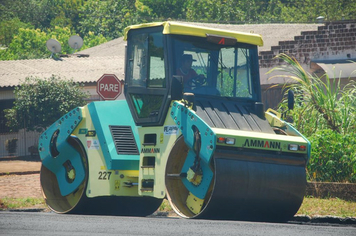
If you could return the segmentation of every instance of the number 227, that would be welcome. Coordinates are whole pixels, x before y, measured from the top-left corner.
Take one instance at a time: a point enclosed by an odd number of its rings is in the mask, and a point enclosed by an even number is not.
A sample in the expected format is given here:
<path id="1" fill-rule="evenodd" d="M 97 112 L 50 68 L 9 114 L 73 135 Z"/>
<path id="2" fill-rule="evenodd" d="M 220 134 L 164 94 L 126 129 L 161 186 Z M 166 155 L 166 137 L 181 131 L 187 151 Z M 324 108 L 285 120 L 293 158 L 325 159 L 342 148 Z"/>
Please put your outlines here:
<path id="1" fill-rule="evenodd" d="M 100 171 L 99 170 L 99 175 L 98 179 L 101 180 L 110 180 L 110 177 L 112 172 Z"/>

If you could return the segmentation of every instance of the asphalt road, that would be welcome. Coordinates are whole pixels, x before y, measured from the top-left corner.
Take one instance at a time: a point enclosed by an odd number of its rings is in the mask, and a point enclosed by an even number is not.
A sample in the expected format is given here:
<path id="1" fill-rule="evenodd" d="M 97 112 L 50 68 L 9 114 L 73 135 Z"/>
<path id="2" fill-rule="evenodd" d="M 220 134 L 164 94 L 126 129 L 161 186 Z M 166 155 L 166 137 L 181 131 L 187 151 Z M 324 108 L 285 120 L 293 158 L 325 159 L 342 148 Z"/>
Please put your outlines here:
<path id="1" fill-rule="evenodd" d="M 336 236 L 340 235 L 347 236 L 356 236 L 356 227 L 336 225 L 317 225 L 297 224 L 275 223 L 266 223 L 234 221 L 222 221 L 200 220 L 161 217 L 144 217 L 146 218 L 134 217 L 100 216 L 66 215 L 40 212 L 35 213 L 31 212 L 10 212 L 4 211 L 0 213 L 0 235 L 45 235 L 49 236 L 62 235 L 131 235 L 153 235 L 158 236 L 175 235 L 179 236 L 196 235 L 217 235 L 221 236 L 232 235 L 252 235 L 275 236 L 279 235 L 298 236 L 315 236 L 319 235 L 326 236 Z"/>

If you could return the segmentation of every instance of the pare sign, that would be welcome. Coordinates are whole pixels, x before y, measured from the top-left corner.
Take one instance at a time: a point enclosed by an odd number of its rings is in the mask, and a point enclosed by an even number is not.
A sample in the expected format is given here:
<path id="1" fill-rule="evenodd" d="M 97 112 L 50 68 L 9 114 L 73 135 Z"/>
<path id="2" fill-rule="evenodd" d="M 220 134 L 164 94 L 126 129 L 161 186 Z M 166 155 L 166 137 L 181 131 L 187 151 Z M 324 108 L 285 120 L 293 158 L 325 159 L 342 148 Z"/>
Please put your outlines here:
<path id="1" fill-rule="evenodd" d="M 102 99 L 107 100 L 114 100 L 120 95 L 122 91 L 122 87 L 121 82 L 114 74 L 103 74 L 97 82 L 97 92 Z"/>

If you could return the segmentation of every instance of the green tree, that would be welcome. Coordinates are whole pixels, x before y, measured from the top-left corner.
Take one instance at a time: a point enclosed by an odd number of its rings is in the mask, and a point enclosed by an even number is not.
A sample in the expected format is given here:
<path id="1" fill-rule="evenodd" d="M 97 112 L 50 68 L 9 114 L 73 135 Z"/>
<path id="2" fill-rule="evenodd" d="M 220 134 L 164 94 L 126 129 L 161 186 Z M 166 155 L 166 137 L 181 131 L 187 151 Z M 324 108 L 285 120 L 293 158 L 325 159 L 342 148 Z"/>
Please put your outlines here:
<path id="1" fill-rule="evenodd" d="M 17 35 L 16 35 L 8 46 L 8 48 L 4 50 L 0 50 L 0 60 L 11 60 L 28 59 L 49 58 L 50 53 L 47 49 L 46 45 L 46 41 L 51 38 L 58 40 L 62 46 L 61 54 L 69 54 L 73 52 L 73 49 L 70 48 L 68 44 L 68 40 L 72 35 L 77 34 L 68 28 L 55 27 L 55 28 L 46 32 L 42 31 L 39 29 L 28 29 L 20 28 Z M 87 36 L 83 38 L 84 42 L 83 47 L 80 49 L 82 50 L 86 48 L 95 46 L 102 43 L 107 42 L 106 38 L 101 35 L 95 35 L 91 32 L 88 32 Z"/>
<path id="2" fill-rule="evenodd" d="M 72 80 L 61 79 L 60 77 L 54 75 L 48 78 L 27 77 L 19 86 L 15 88 L 15 95 L 16 99 L 12 108 L 4 110 L 7 121 L 6 125 L 13 130 L 17 130 L 24 127 L 28 130 L 34 130 L 41 132 L 53 123 L 60 117 L 68 112 L 78 106 L 82 106 L 86 104 L 85 100 L 89 95 L 83 91 L 80 84 L 76 83 Z"/>
<path id="3" fill-rule="evenodd" d="M 166 20 L 169 18 L 174 19 L 186 19 L 187 3 L 190 1 L 184 0 L 153 0 L 155 1 L 149 0 L 141 0 L 142 3 L 149 8 L 152 13 L 146 20 L 150 20 L 151 18 L 155 19 L 159 19 Z"/>
<path id="4" fill-rule="evenodd" d="M 22 22 L 29 23 L 35 27 L 33 28 L 39 28 L 43 29 L 49 26 L 50 21 L 53 17 L 54 12 L 51 9 L 49 5 L 48 0 L 30 0 L 26 1 L 18 0 L 4 0 L 1 4 L 3 8 L 0 8 L 0 16 L 3 15 L 2 19 L 8 20 L 14 18 L 19 18 Z"/>
<path id="5" fill-rule="evenodd" d="M 317 0 L 319 1 L 313 0 L 296 1 L 292 0 L 283 0 L 279 5 L 281 9 L 281 15 L 280 13 L 281 22 L 315 22 L 318 16 L 323 16 L 328 21 L 332 21 L 346 19 L 353 19 L 356 12 L 356 0 Z"/>
<path id="6" fill-rule="evenodd" d="M 187 11 L 186 16 L 188 21 L 208 21 L 231 22 L 242 21 L 245 19 L 246 15 L 239 6 L 237 2 L 233 0 L 220 0 L 216 1 L 212 0 L 205 0 L 199 1 L 189 0 L 187 6 Z"/>
<path id="7" fill-rule="evenodd" d="M 281 14 L 283 5 L 280 0 L 269 0 L 271 1 L 266 1 L 262 2 L 265 4 L 261 5 L 261 7 L 259 13 L 258 22 L 262 23 L 266 23 L 281 22 Z"/>
<path id="8" fill-rule="evenodd" d="M 13 19 L 0 22 L 0 45 L 7 46 L 10 44 L 14 37 L 14 36 L 18 34 L 20 28 L 32 28 L 32 26 L 30 24 L 26 23 L 20 21 L 19 18 L 13 18 Z"/>
<path id="9" fill-rule="evenodd" d="M 237 23 L 250 23 L 278 21 L 279 20 L 278 15 L 280 11 L 280 6 L 279 8 L 280 0 L 269 0 L 261 1 L 253 0 L 247 1 L 225 0 L 205 0 L 199 1 L 189 0 L 187 6 L 186 13 L 187 20 L 196 21 L 207 21 Z"/>
<path id="10" fill-rule="evenodd" d="M 71 35 L 78 34 L 84 39 L 83 50 L 87 46 L 93 46 L 97 43 L 101 43 L 109 39 L 117 38 L 123 35 L 123 29 L 129 25 L 151 21 L 168 19 L 194 21 L 200 22 L 239 23 L 302 22 L 315 22 L 318 16 L 323 16 L 329 21 L 348 19 L 353 19 L 356 12 L 356 0 L 307 0 L 303 1 L 285 0 L 253 0 L 249 1 L 227 0 L 122 0 L 107 0 L 103 1 L 92 0 L 0 0 L 0 60 L 44 58 L 48 55 L 44 42 L 52 37 L 61 41 L 63 49 L 62 53 L 69 53 L 66 40 L 62 41 L 60 39 L 68 38 L 68 31 Z"/>
<path id="11" fill-rule="evenodd" d="M 29 29 L 20 28 L 17 36 L 16 34 L 6 50 L 0 50 L 0 59 L 3 60 L 31 59 L 39 58 L 43 58 L 46 54 L 46 40 L 48 39 L 46 33 L 38 29 Z"/>
<path id="12" fill-rule="evenodd" d="M 135 24 L 141 22 L 145 22 L 145 20 L 140 19 L 140 16 L 147 17 L 150 13 L 150 9 L 138 0 L 134 1 L 130 0 L 120 0 L 122 1 L 110 0 L 105 1 L 87 0 L 84 4 L 80 11 L 80 24 L 79 28 L 81 34 L 86 35 L 90 32 L 92 32 L 96 35 L 100 34 L 109 39 L 117 38 L 123 35 L 123 29 L 131 24 Z"/>
<path id="13" fill-rule="evenodd" d="M 99 45 L 108 41 L 104 36 L 100 34 L 101 35 L 94 35 L 94 33 L 90 31 L 89 31 L 87 35 L 84 37 L 83 42 L 83 47 L 80 49 L 82 50 L 93 47 Z"/>
<path id="14" fill-rule="evenodd" d="M 76 31 L 79 23 L 79 10 L 85 1 L 86 0 L 29 0 L 25 1 L 19 0 L 3 0 L 0 4 L 0 20 L 10 20 L 14 18 L 19 18 L 23 22 L 31 24 L 34 28 L 38 28 L 42 30 L 46 30 L 55 26 L 64 27 L 68 27 Z"/>
<path id="15" fill-rule="evenodd" d="M 79 16 L 79 12 L 85 1 L 86 0 L 55 0 L 56 4 L 54 6 L 55 8 L 57 13 L 54 18 L 52 18 L 50 23 L 51 27 L 51 28 L 58 27 L 68 27 L 73 30 L 77 32 L 79 32 L 78 30 L 80 18 Z"/>
<path id="16" fill-rule="evenodd" d="M 25 6 L 24 1 L 18 0 L 2 0 L 0 3 L 0 20 L 3 21 L 10 20 L 14 18 L 19 18 L 20 20 L 24 22 L 28 22 L 27 20 L 23 20 L 25 19 L 25 15 L 27 15 L 27 11 Z M 30 2 L 26 2 L 30 9 L 31 8 L 30 6 L 32 1 Z"/>

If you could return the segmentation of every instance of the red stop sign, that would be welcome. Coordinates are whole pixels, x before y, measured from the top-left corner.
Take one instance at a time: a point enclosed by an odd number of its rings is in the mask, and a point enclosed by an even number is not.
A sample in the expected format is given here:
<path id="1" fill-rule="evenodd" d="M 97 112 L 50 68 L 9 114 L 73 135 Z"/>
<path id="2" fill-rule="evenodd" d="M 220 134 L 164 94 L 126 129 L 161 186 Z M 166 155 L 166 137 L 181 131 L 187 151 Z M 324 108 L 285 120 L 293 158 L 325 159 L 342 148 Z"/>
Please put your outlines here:
<path id="1" fill-rule="evenodd" d="M 114 100 L 121 94 L 122 90 L 122 86 L 120 80 L 113 74 L 104 74 L 97 82 L 97 92 L 100 96 L 102 98 L 105 100 Z"/>

